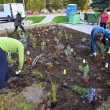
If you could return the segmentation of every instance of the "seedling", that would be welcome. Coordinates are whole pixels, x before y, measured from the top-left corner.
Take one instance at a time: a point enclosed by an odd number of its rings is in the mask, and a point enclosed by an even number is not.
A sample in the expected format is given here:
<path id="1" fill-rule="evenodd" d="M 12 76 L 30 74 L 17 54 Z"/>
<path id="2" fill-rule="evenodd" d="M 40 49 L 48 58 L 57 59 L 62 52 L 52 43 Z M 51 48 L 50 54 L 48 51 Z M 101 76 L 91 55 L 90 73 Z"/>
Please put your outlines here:
<path id="1" fill-rule="evenodd" d="M 70 40 L 68 41 L 72 41 L 73 37 L 72 34 L 70 34 L 68 39 Z"/>
<path id="2" fill-rule="evenodd" d="M 31 43 L 33 47 L 36 47 L 37 42 L 37 38 L 31 34 L 29 36 L 30 40 L 30 44 Z"/>
<path id="3" fill-rule="evenodd" d="M 35 73 L 40 76 L 41 79 L 44 79 L 44 77 L 42 73 L 42 72 L 36 70 Z"/>
<path id="4" fill-rule="evenodd" d="M 105 53 L 106 49 L 107 51 L 107 45 L 106 47 L 103 43 L 99 42 L 97 43 L 99 48 L 101 51 L 101 53 Z"/>
<path id="5" fill-rule="evenodd" d="M 53 67 L 53 64 L 50 62 L 46 63 L 46 67 L 47 66 L 51 68 Z"/>
<path id="6" fill-rule="evenodd" d="M 51 82 L 51 93 L 52 91 L 51 96 L 51 106 L 54 107 L 56 106 L 57 102 L 57 97 L 56 99 L 57 91 L 57 85 L 53 82 Z"/>
<path id="7" fill-rule="evenodd" d="M 71 52 L 71 46 L 69 45 L 67 45 L 67 47 L 64 52 L 66 53 L 64 54 L 68 57 L 66 58 L 67 60 L 71 58 L 71 54 L 72 50 Z"/>
<path id="8" fill-rule="evenodd" d="M 76 92 L 80 94 L 82 97 L 87 99 L 89 103 L 93 101 L 95 96 L 96 96 L 96 89 L 94 88 L 86 88 L 75 85 L 76 86 L 71 86 L 71 89 Z"/>
<path id="9" fill-rule="evenodd" d="M 88 65 L 84 66 L 84 67 L 81 65 L 79 65 L 79 70 L 84 73 L 83 74 L 84 77 L 88 77 L 89 67 Z"/>
<path id="10" fill-rule="evenodd" d="M 55 51 L 57 53 L 55 54 L 59 56 L 60 54 L 60 50 L 59 49 Z"/>

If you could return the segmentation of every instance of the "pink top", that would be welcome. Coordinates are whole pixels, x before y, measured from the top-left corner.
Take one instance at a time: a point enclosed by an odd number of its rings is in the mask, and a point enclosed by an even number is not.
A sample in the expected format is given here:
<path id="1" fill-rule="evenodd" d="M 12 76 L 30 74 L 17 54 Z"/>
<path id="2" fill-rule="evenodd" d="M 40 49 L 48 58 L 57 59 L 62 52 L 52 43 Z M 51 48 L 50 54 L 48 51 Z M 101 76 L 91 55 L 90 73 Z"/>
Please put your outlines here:
<path id="1" fill-rule="evenodd" d="M 106 13 L 108 12 L 104 13 L 101 15 L 100 22 L 103 23 L 107 23 L 108 19 L 108 13 Z"/>

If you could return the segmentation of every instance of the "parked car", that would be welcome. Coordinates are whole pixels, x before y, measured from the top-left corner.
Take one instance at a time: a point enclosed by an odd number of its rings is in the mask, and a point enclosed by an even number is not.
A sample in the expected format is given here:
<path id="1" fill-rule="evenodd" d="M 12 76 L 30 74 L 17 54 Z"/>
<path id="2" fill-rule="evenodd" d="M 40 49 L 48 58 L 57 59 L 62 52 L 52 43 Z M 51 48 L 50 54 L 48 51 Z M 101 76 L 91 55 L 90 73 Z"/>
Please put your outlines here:
<path id="1" fill-rule="evenodd" d="M 26 16 L 24 7 L 22 3 L 9 3 L 7 4 L 0 4 L 0 19 L 5 19 L 9 21 L 11 21 L 15 19 L 18 12 L 21 12 L 22 14 L 22 18 L 25 18 Z"/>

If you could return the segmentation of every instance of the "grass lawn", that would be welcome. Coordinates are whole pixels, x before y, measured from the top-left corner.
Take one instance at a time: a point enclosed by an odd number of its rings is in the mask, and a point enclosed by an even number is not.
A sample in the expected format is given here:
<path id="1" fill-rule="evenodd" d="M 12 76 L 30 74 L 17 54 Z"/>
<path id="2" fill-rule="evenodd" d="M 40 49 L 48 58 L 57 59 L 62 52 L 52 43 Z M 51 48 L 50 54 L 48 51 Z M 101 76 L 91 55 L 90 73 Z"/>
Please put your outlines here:
<path id="1" fill-rule="evenodd" d="M 46 19 L 46 16 L 35 16 L 31 17 L 29 17 L 25 18 L 28 20 L 32 20 L 34 22 L 32 23 L 37 23 L 41 22 L 45 17 Z"/>
<path id="2" fill-rule="evenodd" d="M 52 21 L 52 22 L 59 23 L 66 23 L 70 21 L 68 20 L 70 19 L 66 18 L 66 16 L 59 16 L 55 17 Z"/>

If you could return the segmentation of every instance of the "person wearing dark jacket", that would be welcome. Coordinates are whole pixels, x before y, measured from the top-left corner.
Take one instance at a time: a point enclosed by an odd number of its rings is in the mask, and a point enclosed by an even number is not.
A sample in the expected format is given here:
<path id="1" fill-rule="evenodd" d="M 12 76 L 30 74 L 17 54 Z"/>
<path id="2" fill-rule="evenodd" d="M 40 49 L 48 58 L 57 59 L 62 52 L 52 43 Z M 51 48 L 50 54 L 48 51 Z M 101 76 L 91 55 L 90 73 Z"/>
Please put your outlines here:
<path id="1" fill-rule="evenodd" d="M 97 50 L 96 43 L 97 41 L 101 41 L 103 44 L 108 46 L 109 48 L 108 53 L 110 53 L 110 34 L 107 30 L 102 27 L 96 27 L 92 29 L 91 34 L 91 48 L 92 54 L 91 52 L 90 56 L 94 56 L 92 55 L 96 56 L 97 54 Z M 109 43 L 107 43 L 107 38 L 109 41 Z"/>
<path id="2" fill-rule="evenodd" d="M 18 27 L 19 26 L 25 34 L 26 32 L 26 31 L 22 25 L 21 26 L 22 20 L 23 20 L 21 16 L 22 14 L 20 11 L 16 16 L 14 24 L 15 29 L 14 30 L 12 33 L 13 34 L 17 31 Z"/>

